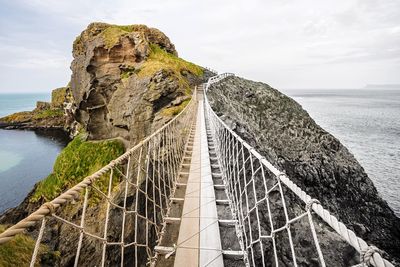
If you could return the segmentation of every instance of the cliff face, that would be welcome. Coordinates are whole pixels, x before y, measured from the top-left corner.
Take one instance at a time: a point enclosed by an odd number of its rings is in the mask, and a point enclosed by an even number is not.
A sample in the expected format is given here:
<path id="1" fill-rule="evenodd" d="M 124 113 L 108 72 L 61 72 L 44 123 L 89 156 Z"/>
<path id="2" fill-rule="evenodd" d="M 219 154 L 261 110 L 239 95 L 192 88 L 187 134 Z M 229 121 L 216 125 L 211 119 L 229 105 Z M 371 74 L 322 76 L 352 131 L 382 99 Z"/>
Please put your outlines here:
<path id="1" fill-rule="evenodd" d="M 400 220 L 382 199 L 364 170 L 353 156 L 337 139 L 317 125 L 308 114 L 298 103 L 265 84 L 251 81 L 236 77 L 230 77 L 212 86 L 208 93 L 211 104 L 216 113 L 245 140 L 276 166 L 287 173 L 291 179 L 311 196 L 320 200 L 322 205 L 364 239 L 389 253 L 392 258 L 398 261 L 400 257 Z M 334 250 L 333 246 L 327 242 L 328 250 Z M 350 262 L 344 262 L 340 265 L 347 266 Z M 343 258 L 349 257 L 343 254 Z"/>
<path id="2" fill-rule="evenodd" d="M 178 58 L 175 48 L 168 38 L 159 30 L 142 25 L 119 26 L 100 23 L 93 23 L 75 40 L 73 52 L 74 59 L 72 63 L 71 91 L 74 101 L 73 107 L 71 109 L 75 119 L 89 134 L 89 139 L 103 139 L 117 137 L 121 137 L 133 144 L 140 140 L 171 118 L 172 112 L 167 111 L 173 107 L 183 106 L 191 94 L 191 87 L 200 81 L 199 78 L 203 73 L 202 69 L 195 65 Z"/>

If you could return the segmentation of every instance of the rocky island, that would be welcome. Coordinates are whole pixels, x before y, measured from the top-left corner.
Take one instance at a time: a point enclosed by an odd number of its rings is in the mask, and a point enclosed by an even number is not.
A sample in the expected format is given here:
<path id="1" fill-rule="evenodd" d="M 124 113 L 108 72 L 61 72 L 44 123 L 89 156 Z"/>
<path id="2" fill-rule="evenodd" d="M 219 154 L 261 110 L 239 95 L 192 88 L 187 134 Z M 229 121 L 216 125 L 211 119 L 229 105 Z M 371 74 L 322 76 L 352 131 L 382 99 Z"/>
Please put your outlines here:
<path id="1" fill-rule="evenodd" d="M 14 224 L 42 205 L 112 160 L 134 145 L 170 120 L 188 104 L 195 86 L 204 82 L 214 74 L 199 66 L 181 59 L 169 38 L 159 30 L 142 25 L 119 26 L 102 23 L 91 23 L 73 43 L 72 77 L 68 86 L 55 91 L 51 103 L 39 103 L 34 111 L 14 114 L 0 119 L 0 127 L 11 128 L 63 128 L 73 139 L 57 158 L 53 171 L 49 176 L 37 184 L 23 202 L 17 207 L 9 210 L 0 217 L 0 232 L 10 225 Z M 290 98 L 265 84 L 251 81 L 236 77 L 232 77 L 212 87 L 208 94 L 213 107 L 220 117 L 245 140 L 258 150 L 270 161 L 288 174 L 301 188 L 314 197 L 365 240 L 382 248 L 393 262 L 400 262 L 400 221 L 380 196 L 366 173 L 351 153 L 334 137 L 317 125 L 302 107 Z M 44 245 L 39 254 L 42 266 L 69 266 L 73 264 L 75 249 L 71 244 L 75 244 L 80 235 L 68 233 L 68 228 L 58 222 L 52 222 L 51 231 L 44 236 Z M 353 263 L 354 251 L 330 229 L 320 223 L 318 227 L 324 249 L 330 256 L 332 266 L 347 266 Z M 33 239 L 28 235 L 19 235 L 16 239 L 0 247 L 0 265 L 14 264 L 14 260 L 29 262 Z M 105 203 L 94 203 L 89 206 L 86 227 L 95 229 L 99 228 L 104 217 Z M 99 245 L 86 240 L 86 246 L 81 250 L 82 265 L 91 265 L 99 259 L 101 251 Z M 61 212 L 64 218 L 76 218 L 81 210 L 81 203 Z M 303 258 L 301 266 L 314 266 L 317 262 Z M 312 244 L 302 244 L 301 249 L 305 256 Z M 284 263 L 288 262 L 287 250 L 280 260 Z M 122 201 L 122 196 L 116 193 L 114 199 L 117 203 Z M 115 263 L 118 259 L 110 257 L 107 262 Z M 116 215 L 112 220 L 119 220 Z"/>
<path id="2" fill-rule="evenodd" d="M 53 90 L 51 94 L 51 102 L 37 101 L 35 110 L 29 111 L 25 111 L 19 112 L 0 118 L 0 128 L 7 129 L 20 129 L 41 130 L 45 130 L 54 129 L 63 130 L 65 122 L 64 111 L 64 104 L 67 100 L 67 87 L 61 87 Z"/>

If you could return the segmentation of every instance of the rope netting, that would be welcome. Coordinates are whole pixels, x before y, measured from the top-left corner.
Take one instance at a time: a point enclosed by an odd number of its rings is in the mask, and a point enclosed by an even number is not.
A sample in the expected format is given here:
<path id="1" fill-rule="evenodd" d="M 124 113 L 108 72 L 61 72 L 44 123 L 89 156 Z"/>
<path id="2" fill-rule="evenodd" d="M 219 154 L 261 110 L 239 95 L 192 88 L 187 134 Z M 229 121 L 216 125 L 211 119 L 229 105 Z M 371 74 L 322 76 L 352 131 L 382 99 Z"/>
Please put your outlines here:
<path id="1" fill-rule="evenodd" d="M 10 240 L 16 235 L 28 231 L 29 235 L 36 238 L 36 244 L 32 255 L 31 266 L 38 265 L 44 245 L 57 242 L 56 248 L 70 253 L 62 255 L 63 265 L 74 266 L 82 265 L 83 261 L 93 266 L 107 266 L 124 265 L 142 266 L 154 260 L 154 247 L 161 242 L 165 231 L 166 224 L 165 220 L 169 215 L 171 204 L 171 198 L 174 194 L 178 180 L 180 168 L 189 134 L 195 120 L 197 103 L 195 90 L 189 104 L 176 116 L 161 128 L 122 155 L 53 200 L 44 204 L 37 210 L 27 217 L 0 234 L 0 245 Z"/>
<path id="2" fill-rule="evenodd" d="M 326 265 L 317 233 L 322 232 L 314 221 L 313 212 L 333 229 L 360 254 L 361 265 L 368 266 L 393 266 L 390 262 L 382 258 L 378 249 L 374 246 L 370 246 L 320 205 L 318 200 L 312 198 L 291 181 L 285 174 L 277 169 L 245 141 L 227 126 L 215 113 L 209 103 L 205 94 L 205 108 L 206 116 L 217 153 L 217 157 L 223 174 L 222 176 L 225 187 L 225 191 L 230 201 L 230 205 L 236 224 L 236 232 L 244 255 L 246 265 L 257 266 L 275 266 L 289 264 L 296 266 L 304 262 L 304 257 L 313 258 L 322 266 Z M 234 74 L 226 73 L 210 78 L 206 86 L 206 93 L 210 86 Z M 313 244 L 313 252 L 308 251 L 306 255 L 300 255 L 298 247 L 302 244 Z M 289 201 L 291 205 L 290 210 L 288 206 Z M 309 242 L 305 243 L 307 237 Z"/>

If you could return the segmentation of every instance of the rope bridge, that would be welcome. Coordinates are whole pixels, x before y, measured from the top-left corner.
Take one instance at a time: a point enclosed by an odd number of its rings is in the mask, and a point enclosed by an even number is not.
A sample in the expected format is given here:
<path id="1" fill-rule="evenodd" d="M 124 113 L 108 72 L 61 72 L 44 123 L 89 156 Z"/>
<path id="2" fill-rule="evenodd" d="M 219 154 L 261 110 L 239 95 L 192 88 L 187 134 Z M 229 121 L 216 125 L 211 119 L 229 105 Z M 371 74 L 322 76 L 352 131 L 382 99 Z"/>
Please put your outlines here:
<path id="1" fill-rule="evenodd" d="M 31 266 L 38 264 L 38 256 L 41 252 L 42 245 L 51 241 L 51 234 L 56 224 L 65 227 L 65 233 L 76 237 L 67 239 L 66 244 L 77 248 L 75 255 L 61 255 L 69 258 L 68 265 L 78 266 L 81 260 L 82 250 L 87 255 L 95 255 L 90 259 L 91 265 L 109 266 L 130 264 L 136 266 L 154 263 L 158 254 L 154 250 L 162 241 L 166 234 L 166 227 L 177 187 L 180 183 L 179 174 L 184 162 L 185 155 L 191 130 L 195 127 L 197 107 L 196 90 L 191 100 L 184 110 L 167 124 L 116 159 L 53 200 L 44 204 L 37 210 L 24 219 L 0 234 L 0 246 L 18 235 L 29 229 L 37 241 L 32 254 Z M 295 246 L 298 238 L 307 232 L 312 241 L 317 259 L 320 266 L 326 266 L 324 256 L 318 238 L 318 226 L 314 221 L 317 214 L 319 221 L 324 221 L 360 254 L 360 266 L 394 266 L 382 257 L 380 250 L 368 244 L 356 235 L 319 204 L 318 200 L 312 198 L 291 181 L 285 174 L 277 169 L 227 126 L 214 112 L 204 94 L 205 119 L 215 147 L 217 161 L 221 171 L 224 188 L 235 223 L 235 229 L 246 266 L 278 266 L 282 264 L 281 253 L 289 257 L 295 267 L 299 264 Z M 226 73 L 212 77 L 204 86 L 206 92 L 212 84 L 234 75 Z M 67 220 L 63 210 L 75 210 L 77 215 Z M 288 208 L 288 201 L 295 203 L 294 208 Z"/>

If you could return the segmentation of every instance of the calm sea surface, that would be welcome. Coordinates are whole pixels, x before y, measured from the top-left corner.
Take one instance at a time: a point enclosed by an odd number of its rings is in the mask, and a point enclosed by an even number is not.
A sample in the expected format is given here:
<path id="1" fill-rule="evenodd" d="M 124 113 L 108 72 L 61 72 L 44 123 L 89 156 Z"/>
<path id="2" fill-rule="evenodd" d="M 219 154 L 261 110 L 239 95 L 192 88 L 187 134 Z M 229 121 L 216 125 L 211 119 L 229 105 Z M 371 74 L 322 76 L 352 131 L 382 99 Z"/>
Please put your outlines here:
<path id="1" fill-rule="evenodd" d="M 396 213 L 400 217 L 400 90 L 300 90 L 282 90 L 302 105 L 319 125 L 339 139 L 356 157 L 373 181 L 381 196 L 386 200 Z"/>
<path id="2" fill-rule="evenodd" d="M 54 137 L 31 131 L 15 130 L 0 130 L 0 213 L 6 209 L 17 205 L 21 202 L 36 182 L 44 178 L 51 172 L 54 161 L 58 154 L 66 143 L 62 138 Z M 37 100 L 49 101 L 49 94 L 0 94 L 0 117 L 19 111 L 32 110 L 35 106 Z"/>

